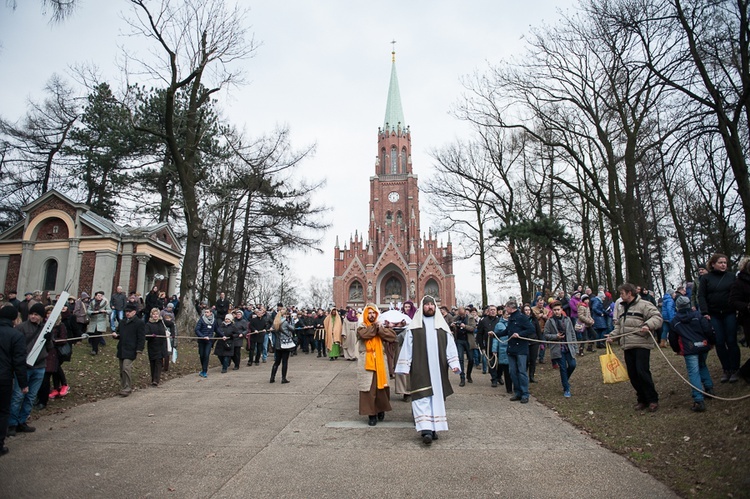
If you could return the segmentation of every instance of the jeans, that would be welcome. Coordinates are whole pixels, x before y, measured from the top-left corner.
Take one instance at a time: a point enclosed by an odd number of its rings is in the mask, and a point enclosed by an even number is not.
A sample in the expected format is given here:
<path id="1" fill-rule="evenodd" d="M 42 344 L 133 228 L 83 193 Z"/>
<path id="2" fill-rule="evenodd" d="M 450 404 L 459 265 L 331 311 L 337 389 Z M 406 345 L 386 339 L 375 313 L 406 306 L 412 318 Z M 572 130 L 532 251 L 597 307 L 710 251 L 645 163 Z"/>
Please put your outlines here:
<path id="1" fill-rule="evenodd" d="M 528 376 L 526 371 L 528 354 L 508 354 L 509 364 L 509 371 L 513 383 L 515 395 L 522 398 L 529 398 L 529 385 Z"/>
<path id="2" fill-rule="evenodd" d="M 564 391 L 569 392 L 570 388 L 569 380 L 575 369 L 577 364 L 575 359 L 570 351 L 564 351 L 560 353 L 562 355 L 558 362 L 562 386 Z"/>
<path id="3" fill-rule="evenodd" d="M 110 322 L 111 330 L 115 332 L 117 324 L 123 320 L 124 316 L 124 311 L 120 311 L 116 310 L 113 309 L 110 314 Z"/>
<path id="4" fill-rule="evenodd" d="M 10 415 L 8 425 L 13 426 L 26 423 L 32 409 L 33 404 L 44 378 L 45 372 L 45 367 L 40 368 L 27 368 L 28 393 L 23 394 L 18 384 L 17 379 L 14 379 L 13 386 L 13 394 L 11 400 L 11 404 Z"/>
<path id="5" fill-rule="evenodd" d="M 263 355 L 264 350 L 267 350 L 267 343 L 264 339 L 263 343 L 253 342 L 251 344 L 251 348 L 248 360 L 248 364 L 251 365 L 253 362 L 253 357 L 255 363 L 259 365 L 260 359 Z"/>
<path id="6" fill-rule="evenodd" d="M 713 383 L 708 369 L 706 364 L 707 352 L 697 354 L 684 356 L 688 377 L 691 384 L 697 388 L 701 388 L 705 391 L 709 389 L 713 388 Z M 693 399 L 696 403 L 704 400 L 704 396 L 699 390 L 691 389 Z"/>
<path id="7" fill-rule="evenodd" d="M 543 363 L 547 346 L 546 342 L 545 344 L 540 344 L 539 350 L 538 361 L 541 363 Z"/>
<path id="8" fill-rule="evenodd" d="M 664 322 L 662 326 L 662 330 L 659 339 L 662 340 L 667 340 L 669 331 L 669 322 L 665 321 Z"/>
<path id="9" fill-rule="evenodd" d="M 457 349 L 459 361 L 460 371 L 460 377 L 462 380 L 465 379 L 466 375 L 470 378 L 474 363 L 469 346 L 468 340 L 457 340 L 455 341 Z M 464 355 L 466 355 L 468 366 L 466 372 L 464 369 Z"/>
<path id="10" fill-rule="evenodd" d="M 658 403 L 658 396 L 650 371 L 650 350 L 646 348 L 631 348 L 624 351 L 624 355 L 627 371 L 631 384 L 636 391 L 637 395 L 637 402 L 645 404 Z"/>
<path id="11" fill-rule="evenodd" d="M 231 356 L 220 356 L 219 359 L 221 363 L 222 367 L 222 372 L 226 372 L 228 369 L 230 365 L 231 361 Z"/>
<path id="12" fill-rule="evenodd" d="M 200 339 L 202 340 L 198 340 L 198 348 L 199 356 L 201 364 L 201 372 L 205 373 L 207 372 L 210 356 L 212 345 L 212 341 L 208 340 L 204 340 Z"/>
<path id="13" fill-rule="evenodd" d="M 262 358 L 265 362 L 268 356 L 269 334 L 264 332 L 263 336 L 262 345 Z M 257 363 L 257 358 L 256 361 Z"/>
<path id="14" fill-rule="evenodd" d="M 720 315 L 711 315 L 710 323 L 714 330 L 716 335 L 716 352 L 724 371 L 737 371 L 740 367 L 740 352 L 737 340 L 737 325 L 735 313 Z"/>

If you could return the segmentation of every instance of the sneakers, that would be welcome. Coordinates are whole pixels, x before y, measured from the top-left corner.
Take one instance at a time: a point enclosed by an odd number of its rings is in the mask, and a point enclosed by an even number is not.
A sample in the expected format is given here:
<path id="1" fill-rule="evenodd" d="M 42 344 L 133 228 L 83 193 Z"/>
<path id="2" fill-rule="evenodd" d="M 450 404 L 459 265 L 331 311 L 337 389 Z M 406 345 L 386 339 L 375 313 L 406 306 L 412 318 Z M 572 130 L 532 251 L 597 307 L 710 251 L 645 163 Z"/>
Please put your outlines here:
<path id="1" fill-rule="evenodd" d="M 691 408 L 692 412 L 703 412 L 707 409 L 706 408 L 704 401 L 700 401 L 698 402 L 694 402 Z"/>
<path id="2" fill-rule="evenodd" d="M 721 383 L 725 383 L 729 381 L 730 377 L 730 372 L 726 370 L 724 370 L 720 380 Z"/>
<path id="3" fill-rule="evenodd" d="M 59 390 L 59 395 L 60 397 L 64 397 L 69 393 L 69 389 L 70 390 L 68 385 L 62 385 L 60 389 Z"/>
<path id="4" fill-rule="evenodd" d="M 50 391 L 49 396 L 49 400 L 53 400 L 59 396 L 59 390 L 55 389 L 54 389 Z"/>
<path id="5" fill-rule="evenodd" d="M 732 371 L 730 372 L 729 383 L 735 383 L 739 381 L 739 376 L 738 371 Z"/>
<path id="6" fill-rule="evenodd" d="M 566 398 L 571 398 L 571 392 L 569 390 L 565 390 L 567 391 L 564 391 L 563 396 Z"/>
<path id="7" fill-rule="evenodd" d="M 17 424 L 15 432 L 20 433 L 30 433 L 35 432 L 36 428 L 28 425 L 27 423 L 22 423 L 18 425 Z"/>

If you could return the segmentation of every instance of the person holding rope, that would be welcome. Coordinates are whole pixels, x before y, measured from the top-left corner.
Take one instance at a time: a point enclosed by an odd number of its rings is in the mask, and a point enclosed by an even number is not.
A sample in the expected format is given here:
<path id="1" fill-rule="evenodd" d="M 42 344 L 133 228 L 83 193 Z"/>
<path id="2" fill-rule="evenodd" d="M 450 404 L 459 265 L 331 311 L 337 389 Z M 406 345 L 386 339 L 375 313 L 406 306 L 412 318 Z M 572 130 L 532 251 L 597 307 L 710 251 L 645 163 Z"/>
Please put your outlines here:
<path id="1" fill-rule="evenodd" d="M 18 310 L 12 303 L 0 308 L 0 456 L 7 454 L 9 450 L 4 444 L 9 429 L 8 425 L 10 414 L 12 397 L 15 385 L 23 396 L 29 392 L 26 359 L 27 353 L 26 340 L 22 332 L 13 327 L 18 317 Z"/>
<path id="2" fill-rule="evenodd" d="M 152 308 L 150 312 L 148 321 L 145 325 L 145 331 L 151 378 L 151 385 L 155 387 L 159 385 L 164 363 L 163 360 L 167 355 L 167 338 L 169 331 L 161 316 L 159 308 Z"/>
<path id="3" fill-rule="evenodd" d="M 527 372 L 527 364 L 529 352 L 529 343 L 526 338 L 536 338 L 536 330 L 529 317 L 521 312 L 518 308 L 517 301 L 509 300 L 504 307 L 508 313 L 508 323 L 506 331 L 509 336 L 508 345 L 509 370 L 514 389 L 514 395 L 509 401 L 519 401 L 524 404 L 529 402 L 529 380 Z"/>
<path id="4" fill-rule="evenodd" d="M 121 388 L 119 395 L 123 397 L 129 396 L 132 391 L 132 365 L 138 354 L 142 353 L 145 346 L 145 322 L 136 316 L 137 308 L 134 304 L 127 304 L 125 310 L 125 319 L 118 324 L 117 331 L 112 333 L 113 338 L 118 340 L 117 351 L 117 358 L 119 359 Z"/>
<path id="5" fill-rule="evenodd" d="M 260 305 L 251 316 L 247 328 L 247 342 L 249 353 L 249 357 L 247 362 L 247 366 L 253 366 L 253 356 L 255 356 L 255 365 L 259 366 L 264 349 L 264 344 L 267 340 L 267 333 L 269 322 L 264 308 Z M 266 362 L 265 356 L 262 362 Z"/>
<path id="6" fill-rule="evenodd" d="M 571 393 L 569 380 L 576 367 L 576 334 L 571 321 L 563 312 L 562 304 L 558 301 L 555 301 L 551 304 L 553 316 L 545 323 L 544 334 L 544 339 L 549 342 L 548 346 L 550 353 L 550 358 L 553 362 L 556 360 L 559 367 L 561 382 L 563 390 L 563 396 L 567 398 L 571 398 Z"/>
<path id="7" fill-rule="evenodd" d="M 508 314 L 505 310 L 499 315 L 494 330 L 491 334 L 491 338 L 490 349 L 494 358 L 491 363 L 490 368 L 491 375 L 498 379 L 493 379 L 492 387 L 497 387 L 497 380 L 503 385 L 503 377 L 505 380 L 504 384 L 507 393 L 510 394 L 514 392 L 513 385 L 509 370 L 509 361 L 507 351 L 508 338 L 507 327 L 508 322 L 507 320 Z"/>
<path id="8" fill-rule="evenodd" d="M 676 311 L 675 316 L 668 324 L 669 333 L 668 340 L 672 350 L 684 357 L 689 381 L 694 387 L 692 391 L 693 405 L 690 409 L 695 412 L 705 412 L 704 394 L 697 388 L 702 388 L 703 392 L 713 395 L 713 383 L 706 362 L 708 353 L 716 342 L 716 338 L 710 323 L 699 312 L 691 310 L 690 300 L 685 296 L 679 296 L 675 302 Z"/>
<path id="9" fill-rule="evenodd" d="M 475 332 L 475 337 L 477 346 L 482 352 L 487 350 L 489 334 L 494 331 L 499 319 L 496 305 L 489 305 L 486 309 L 484 315 L 478 323 Z M 497 387 L 498 383 L 503 385 L 503 380 L 500 374 L 498 376 L 497 365 L 493 370 L 492 366 L 488 366 L 486 357 L 482 354 L 482 371 L 485 375 L 489 367 L 492 387 Z"/>
<path id="10" fill-rule="evenodd" d="M 744 331 L 746 341 L 750 341 L 750 256 L 746 256 L 741 261 L 739 265 L 739 271 L 735 281 L 730 289 L 730 293 L 729 297 L 730 303 L 738 312 L 738 321 Z M 738 376 L 743 378 L 748 383 L 750 383 L 750 360 L 747 360 L 742 366 L 738 372 Z"/>
<path id="11" fill-rule="evenodd" d="M 630 381 L 637 394 L 637 404 L 633 407 L 637 410 L 647 409 L 651 412 L 656 412 L 658 408 L 658 397 L 650 370 L 650 352 L 654 345 L 651 336 L 651 331 L 656 331 L 661 327 L 663 322 L 660 312 L 651 302 L 644 299 L 640 296 L 635 285 L 627 282 L 618 288 L 621 298 L 616 308 L 616 326 L 614 332 L 619 336 L 618 340 L 624 351 L 625 362 Z M 613 337 L 607 336 L 607 342 L 614 342 Z"/>
<path id="12" fill-rule="evenodd" d="M 213 338 L 216 325 L 212 310 L 209 308 L 205 308 L 200 319 L 196 322 L 195 333 L 198 338 L 198 349 L 201 367 L 200 377 L 207 378 L 207 373 L 212 345 Z"/>

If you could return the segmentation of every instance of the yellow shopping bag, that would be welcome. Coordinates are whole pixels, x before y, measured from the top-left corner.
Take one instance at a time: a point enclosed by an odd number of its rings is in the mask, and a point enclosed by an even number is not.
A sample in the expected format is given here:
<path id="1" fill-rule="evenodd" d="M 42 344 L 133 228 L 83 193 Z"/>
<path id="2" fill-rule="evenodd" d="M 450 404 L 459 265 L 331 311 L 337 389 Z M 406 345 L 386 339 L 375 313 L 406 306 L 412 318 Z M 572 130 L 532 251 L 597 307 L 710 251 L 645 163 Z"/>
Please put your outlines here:
<path id="1" fill-rule="evenodd" d="M 613 352 L 609 343 L 606 343 L 606 352 L 604 355 L 600 355 L 600 361 L 603 377 L 604 384 L 616 383 L 630 380 L 629 379 L 626 368 L 622 364 Z"/>

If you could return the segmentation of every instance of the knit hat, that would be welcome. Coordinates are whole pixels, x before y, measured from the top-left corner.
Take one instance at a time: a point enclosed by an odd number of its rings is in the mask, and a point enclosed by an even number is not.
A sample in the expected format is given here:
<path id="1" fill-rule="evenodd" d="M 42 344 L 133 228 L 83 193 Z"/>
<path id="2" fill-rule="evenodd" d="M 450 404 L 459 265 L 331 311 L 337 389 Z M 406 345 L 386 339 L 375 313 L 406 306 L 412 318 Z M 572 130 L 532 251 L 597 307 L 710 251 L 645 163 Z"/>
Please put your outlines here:
<path id="1" fill-rule="evenodd" d="M 131 302 L 132 303 L 127 303 L 124 310 L 127 312 L 128 311 L 137 311 L 138 308 L 136 304 Z"/>
<path id="2" fill-rule="evenodd" d="M 230 313 L 225 315 L 225 321 L 233 321 L 234 319 L 233 314 Z"/>
<path id="3" fill-rule="evenodd" d="M 35 303 L 29 310 L 29 315 L 34 314 L 36 314 L 43 318 L 47 317 L 46 316 L 46 309 L 44 305 L 40 303 Z"/>
<path id="4" fill-rule="evenodd" d="M 679 296 L 675 301 L 675 305 L 677 310 L 689 309 L 690 307 L 690 300 L 688 297 L 684 296 Z"/>
<path id="5" fill-rule="evenodd" d="M 586 301 L 584 300 L 589 299 L 589 296 L 587 294 L 583 294 L 580 299 L 582 300 L 580 301 Z"/>
<path id="6" fill-rule="evenodd" d="M 8 304 L 0 309 L 0 319 L 8 319 L 14 321 L 18 316 L 18 310 L 12 305 Z"/>

